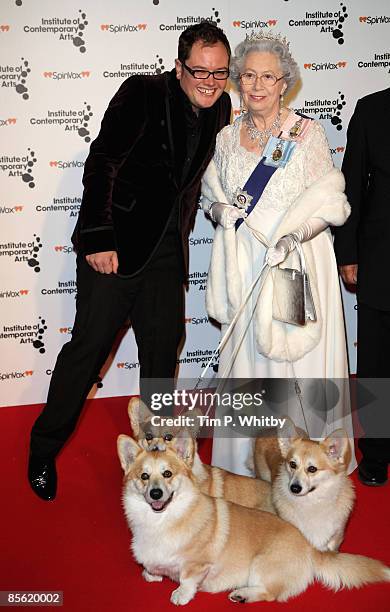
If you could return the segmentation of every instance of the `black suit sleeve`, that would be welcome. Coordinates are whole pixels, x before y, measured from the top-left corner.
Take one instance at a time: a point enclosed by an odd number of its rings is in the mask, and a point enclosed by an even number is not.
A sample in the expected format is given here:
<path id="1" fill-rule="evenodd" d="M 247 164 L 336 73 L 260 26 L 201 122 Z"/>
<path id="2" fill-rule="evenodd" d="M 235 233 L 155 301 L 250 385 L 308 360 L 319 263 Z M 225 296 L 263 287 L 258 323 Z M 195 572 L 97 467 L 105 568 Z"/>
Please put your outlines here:
<path id="1" fill-rule="evenodd" d="M 134 146 L 142 136 L 146 122 L 145 85 L 140 77 L 131 77 L 124 82 L 111 101 L 104 115 L 98 136 L 92 143 L 85 165 L 83 179 L 84 190 L 79 220 L 81 245 L 82 251 L 86 254 L 111 250 L 116 250 L 116 245 L 111 216 L 113 186 L 119 169 L 124 162 Z"/>
<path id="2" fill-rule="evenodd" d="M 225 116 L 224 119 L 223 125 L 221 128 L 226 126 L 230 124 L 231 120 L 232 106 L 230 96 L 226 94 Z"/>
<path id="3" fill-rule="evenodd" d="M 335 229 L 335 240 L 334 244 L 337 261 L 339 265 L 358 264 L 358 250 L 357 239 L 359 222 L 365 195 L 367 189 L 369 174 L 368 155 L 365 131 L 364 113 L 362 107 L 362 101 L 359 100 L 350 121 L 347 132 L 347 144 L 342 166 L 342 171 L 345 177 L 346 185 L 346 193 L 351 209 L 351 214 L 344 226 Z"/>

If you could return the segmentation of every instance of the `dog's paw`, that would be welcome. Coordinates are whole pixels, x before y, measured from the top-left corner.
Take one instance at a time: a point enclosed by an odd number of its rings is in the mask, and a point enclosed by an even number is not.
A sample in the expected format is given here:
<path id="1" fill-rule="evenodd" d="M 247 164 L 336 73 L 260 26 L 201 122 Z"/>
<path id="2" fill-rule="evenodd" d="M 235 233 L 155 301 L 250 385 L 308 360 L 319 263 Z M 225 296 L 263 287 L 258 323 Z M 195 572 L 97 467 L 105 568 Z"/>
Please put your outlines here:
<path id="1" fill-rule="evenodd" d="M 172 592 L 170 600 L 172 604 L 179 605 L 185 605 L 193 598 L 193 594 L 188 592 L 189 591 L 185 589 L 181 586 Z"/>
<path id="2" fill-rule="evenodd" d="M 230 601 L 234 602 L 235 603 L 246 603 L 246 598 L 240 594 L 239 590 L 238 590 L 231 592 L 228 597 Z"/>
<path id="3" fill-rule="evenodd" d="M 163 577 L 159 575 L 156 575 L 150 574 L 145 568 L 142 573 L 143 578 L 147 581 L 150 582 L 161 582 L 163 579 Z"/>

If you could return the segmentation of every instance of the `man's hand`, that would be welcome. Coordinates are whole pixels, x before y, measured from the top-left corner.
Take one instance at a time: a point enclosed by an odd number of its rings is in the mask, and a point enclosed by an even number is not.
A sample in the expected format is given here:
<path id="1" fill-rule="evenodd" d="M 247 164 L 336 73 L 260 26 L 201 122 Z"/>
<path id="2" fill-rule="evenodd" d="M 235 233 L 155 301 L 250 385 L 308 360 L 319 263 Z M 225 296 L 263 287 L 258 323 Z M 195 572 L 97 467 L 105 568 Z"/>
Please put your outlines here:
<path id="1" fill-rule="evenodd" d="M 107 252 L 102 252 L 86 255 L 86 260 L 89 265 L 97 272 L 104 274 L 108 274 L 112 273 L 116 274 L 118 269 L 118 259 L 116 251 L 105 251 Z"/>
<path id="2" fill-rule="evenodd" d="M 349 264 L 351 265 L 347 265 L 339 266 L 339 271 L 342 278 L 345 284 L 350 285 L 356 285 L 357 283 L 357 278 L 358 264 Z"/>

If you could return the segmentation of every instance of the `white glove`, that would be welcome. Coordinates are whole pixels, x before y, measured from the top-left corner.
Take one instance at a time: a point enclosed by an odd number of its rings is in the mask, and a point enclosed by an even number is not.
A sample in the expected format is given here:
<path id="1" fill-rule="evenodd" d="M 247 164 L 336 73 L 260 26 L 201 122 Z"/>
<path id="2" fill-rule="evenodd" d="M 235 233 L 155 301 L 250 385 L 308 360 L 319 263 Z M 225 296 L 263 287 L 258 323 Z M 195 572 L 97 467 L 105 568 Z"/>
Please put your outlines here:
<path id="1" fill-rule="evenodd" d="M 228 229 L 234 228 L 236 221 L 241 218 L 244 219 L 247 215 L 244 209 L 240 209 L 234 206 L 218 202 L 214 202 L 211 206 L 209 210 L 210 218 L 215 222 L 221 225 L 223 228 Z"/>
<path id="2" fill-rule="evenodd" d="M 315 217 L 304 223 L 292 233 L 280 238 L 274 247 L 271 247 L 267 250 L 265 258 L 266 263 L 271 267 L 278 265 L 284 261 L 288 255 L 295 247 L 295 239 L 302 243 L 313 238 L 325 229 L 329 225 L 321 218 Z"/>
<path id="3" fill-rule="evenodd" d="M 271 267 L 275 266 L 281 263 L 285 260 L 289 253 L 295 246 L 295 245 L 290 233 L 279 240 L 274 247 L 271 247 L 267 250 L 265 258 L 266 263 Z"/>

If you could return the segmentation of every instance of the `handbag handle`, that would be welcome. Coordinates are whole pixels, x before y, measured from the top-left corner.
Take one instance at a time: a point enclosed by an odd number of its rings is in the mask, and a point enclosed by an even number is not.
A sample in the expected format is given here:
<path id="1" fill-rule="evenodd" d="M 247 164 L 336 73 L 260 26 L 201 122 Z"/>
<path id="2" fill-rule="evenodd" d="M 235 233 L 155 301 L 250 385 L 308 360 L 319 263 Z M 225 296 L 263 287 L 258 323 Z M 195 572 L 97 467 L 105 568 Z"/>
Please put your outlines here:
<path id="1" fill-rule="evenodd" d="M 298 239 L 294 234 L 290 234 L 293 240 L 295 246 L 296 252 L 297 250 L 299 261 L 300 271 L 304 276 L 307 272 L 306 262 L 301 242 Z"/>

